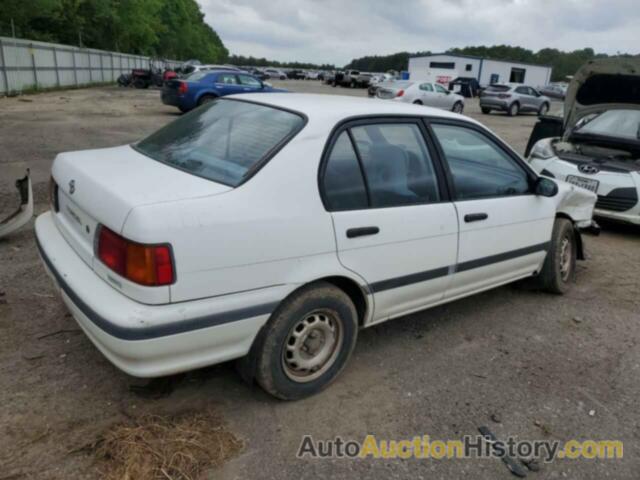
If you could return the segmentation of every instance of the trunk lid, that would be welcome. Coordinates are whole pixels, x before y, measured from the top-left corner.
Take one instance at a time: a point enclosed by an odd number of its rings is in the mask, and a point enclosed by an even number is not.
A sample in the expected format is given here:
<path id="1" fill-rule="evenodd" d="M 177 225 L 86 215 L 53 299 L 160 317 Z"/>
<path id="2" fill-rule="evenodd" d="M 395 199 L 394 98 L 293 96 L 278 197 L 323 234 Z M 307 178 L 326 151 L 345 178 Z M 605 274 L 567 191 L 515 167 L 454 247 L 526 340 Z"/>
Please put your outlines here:
<path id="1" fill-rule="evenodd" d="M 589 61 L 578 70 L 569 84 L 564 104 L 564 127 L 565 133 L 569 133 L 580 119 L 587 115 L 617 108 L 632 109 L 640 109 L 640 58 L 632 58 L 616 57 Z"/>
<path id="2" fill-rule="evenodd" d="M 131 210 L 139 206 L 218 194 L 230 191 L 230 187 L 178 170 L 137 152 L 129 145 L 119 147 L 59 154 L 53 164 L 52 175 L 58 186 L 59 211 L 56 215 L 58 226 L 76 252 L 91 266 L 93 254 L 93 243 L 97 225 L 102 224 L 114 231 L 120 233 Z"/>

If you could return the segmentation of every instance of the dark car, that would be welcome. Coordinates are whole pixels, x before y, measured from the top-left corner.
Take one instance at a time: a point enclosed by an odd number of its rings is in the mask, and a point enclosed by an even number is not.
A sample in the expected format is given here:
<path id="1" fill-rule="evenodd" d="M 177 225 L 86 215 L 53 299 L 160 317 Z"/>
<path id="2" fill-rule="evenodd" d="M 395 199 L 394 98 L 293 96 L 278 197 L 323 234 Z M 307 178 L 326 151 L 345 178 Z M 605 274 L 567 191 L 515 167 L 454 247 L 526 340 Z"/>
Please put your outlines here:
<path id="1" fill-rule="evenodd" d="M 305 79 L 306 75 L 304 71 L 296 69 L 288 71 L 286 76 L 290 79 L 298 80 L 302 80 Z"/>
<path id="2" fill-rule="evenodd" d="M 449 83 L 449 90 L 455 91 L 455 87 L 459 85 L 459 89 L 458 93 L 463 96 L 468 98 L 472 98 L 478 96 L 480 90 L 480 86 L 478 80 L 472 77 L 458 77 Z"/>
<path id="3" fill-rule="evenodd" d="M 194 73 L 185 79 L 175 79 L 167 81 L 162 89 L 161 98 L 164 104 L 178 107 L 180 111 L 186 112 L 196 107 L 222 96 L 245 93 L 280 92 L 286 92 L 286 90 L 274 88 L 251 75 L 234 70 L 204 71 Z"/>

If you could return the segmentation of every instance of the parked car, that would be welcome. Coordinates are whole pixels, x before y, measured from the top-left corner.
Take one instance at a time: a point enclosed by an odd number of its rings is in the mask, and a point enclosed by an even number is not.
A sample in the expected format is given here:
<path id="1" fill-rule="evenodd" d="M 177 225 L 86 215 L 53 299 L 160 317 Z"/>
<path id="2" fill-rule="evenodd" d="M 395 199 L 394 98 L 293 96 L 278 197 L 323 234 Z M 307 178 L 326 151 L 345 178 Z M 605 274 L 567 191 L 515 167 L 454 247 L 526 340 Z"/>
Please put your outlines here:
<path id="1" fill-rule="evenodd" d="M 58 154 L 52 165 L 52 210 L 40 215 L 34 224 L 38 249 L 68 308 L 85 333 L 115 366 L 138 377 L 163 376 L 241 357 L 239 370 L 277 398 L 297 399 L 319 392 L 341 373 L 354 349 L 359 329 L 521 279 L 531 279 L 548 292 L 563 293 L 570 289 L 576 273 L 575 264 L 583 256 L 579 228 L 590 224 L 594 193 L 538 175 L 519 155 L 478 122 L 462 116 L 394 102 L 374 102 L 362 98 L 293 94 L 255 94 L 222 98 L 177 119 L 138 143 L 112 148 Z"/>
<path id="2" fill-rule="evenodd" d="M 19 203 L 16 209 L 8 215 L 0 220 L 0 238 L 5 237 L 21 228 L 29 222 L 33 216 L 34 208 L 34 202 L 32 184 L 30 177 L 30 171 L 28 168 L 24 177 L 20 178 L 15 181 L 15 186 L 18 191 Z"/>
<path id="3" fill-rule="evenodd" d="M 319 73 L 316 71 L 307 71 L 306 73 L 305 71 L 305 75 L 304 79 L 307 80 L 318 80 L 319 77 Z"/>
<path id="4" fill-rule="evenodd" d="M 264 68 L 264 73 L 271 79 L 285 80 L 287 79 L 287 75 L 282 71 L 278 69 L 270 68 L 266 68 L 265 70 Z"/>
<path id="5" fill-rule="evenodd" d="M 296 69 L 288 71 L 287 74 L 287 78 L 290 79 L 300 80 L 305 79 L 306 73 L 302 70 Z"/>
<path id="6" fill-rule="evenodd" d="M 185 65 L 181 66 L 177 72 L 181 78 L 186 78 L 195 73 L 199 72 L 203 72 L 217 70 L 227 70 L 240 71 L 240 69 L 236 67 L 232 67 L 223 65 L 211 64 L 204 65 L 200 64 L 192 64 L 190 63 Z"/>
<path id="7" fill-rule="evenodd" d="M 202 71 L 191 74 L 187 79 L 176 79 L 166 82 L 162 89 L 161 99 L 164 104 L 178 107 L 181 112 L 185 112 L 223 96 L 242 93 L 248 93 L 285 92 L 286 90 L 274 88 L 251 75 L 233 70 L 217 70 L 213 71 Z"/>
<path id="8" fill-rule="evenodd" d="M 448 90 L 438 83 L 401 81 L 379 87 L 377 94 L 378 98 L 391 99 L 402 102 L 428 106 L 452 111 L 456 113 L 462 113 L 464 109 L 464 97 Z"/>
<path id="9" fill-rule="evenodd" d="M 333 86 L 339 86 L 355 88 L 361 86 L 363 86 L 360 79 L 361 75 L 361 72 L 357 70 L 349 70 L 337 72 L 334 74 Z M 369 80 L 369 77 L 367 77 L 367 84 Z"/>
<path id="10" fill-rule="evenodd" d="M 541 174 L 569 182 L 596 193 L 598 198 L 595 208 L 595 215 L 607 219 L 640 225 L 640 94 L 640 58 L 609 58 L 591 61 L 575 74 L 569 86 L 564 104 L 564 115 L 562 119 L 541 118 L 535 127 L 529 144 L 533 146 L 528 156 L 532 167 Z"/>
<path id="11" fill-rule="evenodd" d="M 491 111 L 496 110 L 507 112 L 509 116 L 515 116 L 522 112 L 535 112 L 539 115 L 545 115 L 549 110 L 551 100 L 531 87 L 519 84 L 493 84 L 482 91 L 480 98 L 480 106 L 483 114 L 489 114 Z"/>
<path id="12" fill-rule="evenodd" d="M 251 69 L 249 72 L 250 74 L 261 81 L 265 81 L 269 79 L 271 77 L 261 70 L 257 69 Z"/>
<path id="13" fill-rule="evenodd" d="M 567 86 L 559 84 L 550 84 L 540 88 L 539 91 L 541 94 L 551 98 L 554 98 L 564 100 L 567 90 Z"/>
<path id="14" fill-rule="evenodd" d="M 325 72 L 323 80 L 326 84 L 330 85 L 334 84 L 335 80 L 336 72 L 332 71 L 328 72 Z"/>

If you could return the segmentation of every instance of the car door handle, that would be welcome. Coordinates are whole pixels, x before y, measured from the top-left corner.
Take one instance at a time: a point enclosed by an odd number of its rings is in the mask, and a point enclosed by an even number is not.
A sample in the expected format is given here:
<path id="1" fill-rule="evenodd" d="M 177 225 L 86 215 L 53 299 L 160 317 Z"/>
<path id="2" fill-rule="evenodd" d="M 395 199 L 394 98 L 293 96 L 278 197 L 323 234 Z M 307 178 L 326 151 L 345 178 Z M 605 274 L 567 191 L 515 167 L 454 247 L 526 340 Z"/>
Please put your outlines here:
<path id="1" fill-rule="evenodd" d="M 365 227 L 351 228 L 346 231 L 346 236 L 349 238 L 353 238 L 363 236 L 374 235 L 379 233 L 380 229 L 376 226 L 368 226 L 370 227 Z"/>
<path id="2" fill-rule="evenodd" d="M 469 214 L 465 215 L 464 220 L 468 223 L 472 222 L 485 220 L 488 219 L 488 214 L 484 213 L 476 213 L 472 214 Z"/>

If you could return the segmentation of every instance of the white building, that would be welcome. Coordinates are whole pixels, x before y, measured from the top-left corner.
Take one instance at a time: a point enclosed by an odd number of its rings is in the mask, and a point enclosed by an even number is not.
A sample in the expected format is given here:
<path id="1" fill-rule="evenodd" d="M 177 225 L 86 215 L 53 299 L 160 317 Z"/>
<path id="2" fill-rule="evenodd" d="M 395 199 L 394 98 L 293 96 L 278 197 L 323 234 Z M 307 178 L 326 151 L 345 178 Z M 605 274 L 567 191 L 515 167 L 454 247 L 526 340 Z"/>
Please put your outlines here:
<path id="1" fill-rule="evenodd" d="M 551 79 L 552 67 L 547 66 L 500 60 L 494 60 L 478 57 L 445 53 L 420 57 L 410 58 L 408 67 L 410 79 L 438 81 L 445 84 L 457 77 L 475 77 L 482 87 L 495 83 L 521 83 L 536 87 L 548 84 Z"/>

